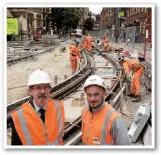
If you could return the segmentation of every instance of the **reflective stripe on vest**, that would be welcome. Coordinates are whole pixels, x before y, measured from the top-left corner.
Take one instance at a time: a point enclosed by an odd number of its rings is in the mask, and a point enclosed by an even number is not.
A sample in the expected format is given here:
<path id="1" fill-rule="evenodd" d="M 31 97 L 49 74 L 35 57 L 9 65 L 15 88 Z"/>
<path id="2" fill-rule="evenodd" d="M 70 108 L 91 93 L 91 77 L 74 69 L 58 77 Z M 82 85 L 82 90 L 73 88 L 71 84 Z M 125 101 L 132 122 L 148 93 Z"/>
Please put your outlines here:
<path id="1" fill-rule="evenodd" d="M 54 100 L 53 104 L 54 103 L 55 103 L 57 108 L 57 120 L 59 124 L 58 123 L 59 132 L 59 136 L 57 141 L 58 143 L 63 139 L 62 136 L 62 129 L 63 131 L 62 126 L 63 125 L 62 122 L 61 114 L 60 110 L 60 106 L 57 100 Z"/>
<path id="2" fill-rule="evenodd" d="M 102 130 L 102 135 L 100 141 L 100 145 L 106 145 L 106 139 L 108 135 L 107 136 L 108 132 L 108 124 L 110 119 L 112 115 L 115 111 L 112 107 L 107 114 L 105 118 L 104 124 Z M 112 142 L 107 145 L 112 145 L 113 144 L 113 140 Z"/>
<path id="3" fill-rule="evenodd" d="M 33 145 L 33 144 L 29 130 L 27 126 L 27 124 L 24 118 L 24 115 L 22 109 L 20 109 L 22 108 L 18 109 L 18 117 L 20 121 L 20 123 L 22 130 L 23 133 L 26 141 L 27 143 L 27 145 Z M 60 141 L 61 142 L 63 140 L 62 133 L 62 120 L 60 112 L 60 106 L 57 100 L 54 100 L 53 104 L 56 105 L 57 111 L 57 118 L 59 125 L 58 123 L 59 132 L 59 136 L 57 140 L 46 145 L 58 145 Z"/>
<path id="4" fill-rule="evenodd" d="M 18 117 L 20 121 L 20 123 L 24 136 L 26 139 L 27 145 L 32 145 L 32 140 L 27 126 L 26 121 L 24 118 L 24 115 L 22 109 L 20 109 L 22 108 L 18 109 Z"/>
<path id="5" fill-rule="evenodd" d="M 117 116 L 119 115 L 117 113 L 112 107 L 107 114 L 105 118 L 105 119 L 102 130 L 102 134 L 100 140 L 100 145 L 114 145 L 114 141 L 112 140 L 111 142 L 110 139 L 108 140 L 110 141 L 108 144 L 107 141 L 107 137 L 111 137 L 112 138 L 110 134 L 111 132 L 112 123 L 113 121 L 116 117 Z M 84 111 L 86 110 L 83 111 L 83 117 L 87 111 L 88 110 Z M 87 144 L 82 141 L 82 145 L 87 145 Z"/>

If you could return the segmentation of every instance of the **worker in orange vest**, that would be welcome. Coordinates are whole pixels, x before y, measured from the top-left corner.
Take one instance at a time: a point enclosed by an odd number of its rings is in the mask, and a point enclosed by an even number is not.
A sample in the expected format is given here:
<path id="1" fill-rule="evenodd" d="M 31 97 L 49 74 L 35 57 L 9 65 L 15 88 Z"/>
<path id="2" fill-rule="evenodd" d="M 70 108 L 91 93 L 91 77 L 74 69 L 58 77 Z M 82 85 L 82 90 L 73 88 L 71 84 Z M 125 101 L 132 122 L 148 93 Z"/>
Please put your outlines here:
<path id="1" fill-rule="evenodd" d="M 103 49 L 104 51 L 108 51 L 109 49 L 108 41 L 109 43 L 109 41 L 107 37 L 103 36 L 102 45 L 103 43 Z"/>
<path id="2" fill-rule="evenodd" d="M 14 111 L 11 114 L 13 122 L 12 132 L 11 145 L 63 145 L 63 141 L 64 127 L 65 120 L 64 107 L 62 102 L 58 100 L 52 99 L 50 99 L 51 83 L 51 82 L 47 73 L 39 69 L 30 74 L 27 85 L 29 90 L 29 93 L 31 97 L 30 101 L 22 105 L 21 107 Z"/>
<path id="3" fill-rule="evenodd" d="M 79 46 L 78 48 L 79 42 L 76 40 L 74 40 L 75 44 L 71 46 L 70 51 L 70 58 L 71 66 L 72 74 L 74 74 L 75 73 L 78 66 L 78 60 L 82 59 L 81 58 L 80 51 Z"/>
<path id="4" fill-rule="evenodd" d="M 84 145 L 130 145 L 131 143 L 130 138 L 129 138 L 127 129 L 124 122 L 119 116 L 118 112 L 116 112 L 110 104 L 105 103 L 104 98 L 105 100 L 106 91 L 106 87 L 104 81 L 100 76 L 96 75 L 92 75 L 85 81 L 84 86 L 84 91 L 86 95 L 88 104 L 88 107 L 85 107 L 82 111 L 82 141 Z"/>
<path id="5" fill-rule="evenodd" d="M 89 33 L 88 36 L 86 38 L 87 51 L 90 52 L 92 52 L 92 46 L 93 38 Z"/>
<path id="6" fill-rule="evenodd" d="M 131 101 L 135 102 L 139 102 L 141 100 L 140 93 L 140 82 L 141 76 L 144 70 L 144 68 L 138 60 L 132 59 L 124 60 L 124 57 L 119 57 L 121 58 L 118 58 L 119 63 L 123 66 L 127 75 L 128 78 L 130 74 L 131 71 L 134 75 L 134 76 L 132 80 L 132 84 L 131 89 L 129 96 L 134 97 L 135 99 Z"/>

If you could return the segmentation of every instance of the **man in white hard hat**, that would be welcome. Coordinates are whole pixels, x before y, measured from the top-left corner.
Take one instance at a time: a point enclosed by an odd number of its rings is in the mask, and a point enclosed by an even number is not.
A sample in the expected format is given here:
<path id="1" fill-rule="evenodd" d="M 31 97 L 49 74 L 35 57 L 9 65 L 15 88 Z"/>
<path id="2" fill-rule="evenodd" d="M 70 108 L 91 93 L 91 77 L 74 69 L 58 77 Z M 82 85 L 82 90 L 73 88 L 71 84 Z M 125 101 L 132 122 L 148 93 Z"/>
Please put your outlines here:
<path id="1" fill-rule="evenodd" d="M 22 105 L 21 107 L 16 110 L 12 112 L 12 118 L 14 125 L 12 128 L 12 134 L 11 145 L 63 145 L 63 140 L 64 124 L 65 118 L 64 111 L 64 107 L 62 102 L 57 100 L 51 99 L 50 100 L 51 82 L 48 73 L 45 72 L 41 70 L 37 70 L 32 73 L 29 76 L 27 85 L 28 87 L 29 93 L 31 97 L 30 101 Z"/>
<path id="2" fill-rule="evenodd" d="M 83 109 L 82 114 L 82 143 L 85 145 L 130 145 L 131 143 L 130 138 L 129 138 L 127 129 L 124 122 L 119 116 L 118 112 L 117 112 L 113 109 L 111 105 L 108 104 L 104 101 L 106 93 L 106 87 L 104 81 L 100 76 L 96 75 L 91 75 L 85 82 L 84 87 L 84 91 L 86 95 L 88 104 L 88 106 Z"/>

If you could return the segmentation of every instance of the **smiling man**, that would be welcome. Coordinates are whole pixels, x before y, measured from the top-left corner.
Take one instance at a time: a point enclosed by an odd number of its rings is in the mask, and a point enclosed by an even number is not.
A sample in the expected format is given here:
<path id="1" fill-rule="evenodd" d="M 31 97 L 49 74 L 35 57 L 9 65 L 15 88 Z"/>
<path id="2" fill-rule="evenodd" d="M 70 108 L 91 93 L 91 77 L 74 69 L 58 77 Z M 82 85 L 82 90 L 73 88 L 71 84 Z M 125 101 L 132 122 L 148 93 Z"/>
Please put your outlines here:
<path id="1" fill-rule="evenodd" d="M 84 92 L 86 93 L 88 105 L 89 106 L 82 110 L 82 141 L 84 145 L 130 145 L 131 143 L 130 139 L 129 138 L 127 129 L 124 122 L 119 116 L 118 112 L 115 111 L 112 106 L 108 104 L 104 101 L 106 93 L 106 87 L 103 79 L 100 77 L 96 75 L 92 75 L 85 81 L 84 88 Z"/>
<path id="2" fill-rule="evenodd" d="M 29 93 L 31 97 L 30 101 L 24 104 L 18 109 L 12 112 L 12 118 L 14 125 L 12 128 L 12 132 L 11 145 L 63 145 L 63 141 L 64 123 L 65 120 L 64 107 L 62 102 L 57 100 L 50 99 L 51 83 L 51 82 L 47 73 L 41 70 L 36 70 L 29 76 L 27 85 L 28 87 Z"/>

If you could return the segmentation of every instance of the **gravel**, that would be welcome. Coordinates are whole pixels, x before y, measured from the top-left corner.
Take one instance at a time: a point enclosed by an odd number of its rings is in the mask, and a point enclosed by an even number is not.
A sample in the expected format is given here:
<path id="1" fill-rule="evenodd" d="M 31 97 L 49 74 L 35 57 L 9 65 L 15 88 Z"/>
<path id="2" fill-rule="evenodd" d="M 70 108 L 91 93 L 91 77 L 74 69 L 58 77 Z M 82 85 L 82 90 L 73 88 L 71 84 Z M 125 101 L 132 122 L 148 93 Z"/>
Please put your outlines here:
<path id="1" fill-rule="evenodd" d="M 69 59 L 69 49 L 67 45 L 66 46 L 66 52 L 62 53 L 60 51 L 61 46 L 57 46 L 53 51 L 38 55 L 32 59 L 27 59 L 29 60 L 19 62 L 13 65 L 7 67 L 7 104 L 8 104 L 21 99 L 24 97 L 28 96 L 28 91 L 26 85 L 28 78 L 28 77 L 33 71 L 37 69 L 41 69 L 47 72 L 48 72 L 52 82 L 52 87 L 54 84 L 55 75 L 59 76 L 58 77 L 58 82 L 63 81 L 64 79 L 64 75 L 71 76 L 70 64 Z"/>

